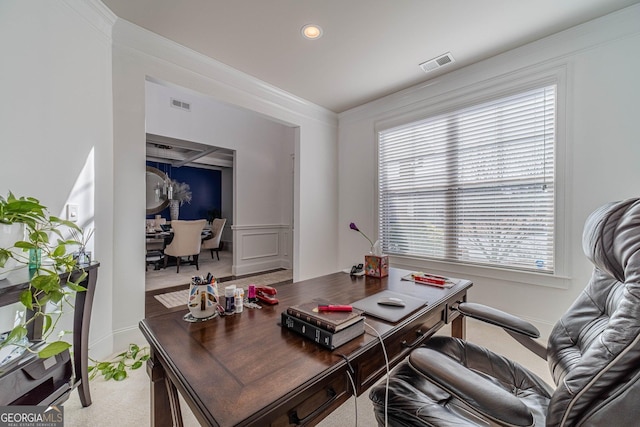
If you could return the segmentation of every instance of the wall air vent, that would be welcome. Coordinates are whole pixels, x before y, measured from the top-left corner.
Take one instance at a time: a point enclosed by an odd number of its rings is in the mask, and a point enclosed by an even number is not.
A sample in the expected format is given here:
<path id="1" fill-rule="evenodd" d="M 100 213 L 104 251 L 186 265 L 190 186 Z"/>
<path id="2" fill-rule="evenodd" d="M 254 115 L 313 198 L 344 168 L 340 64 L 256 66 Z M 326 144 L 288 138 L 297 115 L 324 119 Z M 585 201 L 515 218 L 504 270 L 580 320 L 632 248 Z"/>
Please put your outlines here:
<path id="1" fill-rule="evenodd" d="M 181 109 L 185 111 L 190 111 L 190 103 L 185 102 L 175 99 L 171 98 L 170 103 L 172 107 Z"/>
<path id="2" fill-rule="evenodd" d="M 424 72 L 428 73 L 448 64 L 455 62 L 453 57 L 449 51 L 447 53 L 427 61 L 420 64 L 419 65 Z"/>

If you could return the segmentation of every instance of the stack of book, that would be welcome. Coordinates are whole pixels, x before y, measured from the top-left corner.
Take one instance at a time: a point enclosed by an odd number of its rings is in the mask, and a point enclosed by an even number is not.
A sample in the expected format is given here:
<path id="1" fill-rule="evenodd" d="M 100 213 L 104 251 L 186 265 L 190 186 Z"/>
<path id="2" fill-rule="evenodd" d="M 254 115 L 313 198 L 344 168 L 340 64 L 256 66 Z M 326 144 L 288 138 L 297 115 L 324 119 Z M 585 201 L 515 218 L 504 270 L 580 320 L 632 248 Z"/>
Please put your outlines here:
<path id="1" fill-rule="evenodd" d="M 350 311 L 319 311 L 317 306 L 332 305 L 325 300 L 317 299 L 308 302 L 288 307 L 286 311 L 281 314 L 282 326 L 306 337 L 331 350 L 336 348 L 357 337 L 364 334 L 364 311 L 354 308 Z"/>

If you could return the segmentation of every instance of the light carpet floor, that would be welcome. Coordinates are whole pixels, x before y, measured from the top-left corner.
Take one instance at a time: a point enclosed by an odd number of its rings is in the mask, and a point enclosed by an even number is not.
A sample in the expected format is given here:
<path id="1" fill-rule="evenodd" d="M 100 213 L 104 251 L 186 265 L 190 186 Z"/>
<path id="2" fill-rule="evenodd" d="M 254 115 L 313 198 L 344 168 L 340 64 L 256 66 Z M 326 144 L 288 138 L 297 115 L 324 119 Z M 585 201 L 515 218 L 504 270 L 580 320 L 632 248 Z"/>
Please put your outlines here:
<path id="1" fill-rule="evenodd" d="M 234 285 L 238 288 L 243 288 L 245 291 L 245 296 L 249 285 L 254 284 L 258 286 L 265 285 L 270 285 L 286 281 L 293 280 L 293 270 L 283 270 L 264 274 L 230 281 L 218 283 L 218 294 L 222 295 L 224 287 Z M 175 291 L 157 295 L 153 296 L 166 307 L 171 308 L 186 305 L 189 293 L 189 289 L 182 289 L 184 290 Z"/>
<path id="2" fill-rule="evenodd" d="M 90 386 L 93 404 L 86 408 L 82 408 L 76 390 L 64 405 L 65 427 L 109 427 L 150 426 L 150 399 L 149 380 L 144 367 L 130 373 L 130 377 L 122 382 L 106 381 L 98 378 L 91 381 Z M 468 318 L 467 323 L 467 336 L 469 340 L 487 347 L 529 368 L 549 384 L 553 384 L 546 362 L 526 350 L 500 329 Z M 321 427 L 341 427 L 350 426 L 371 427 L 377 425 L 367 391 L 356 399 L 353 397 L 317 425 Z M 181 407 L 185 427 L 195 427 L 199 424 L 185 403 L 181 399 Z M 438 334 L 450 334 L 449 326 L 445 326 Z M 357 404 L 357 425 L 356 422 L 356 402 Z"/>
<path id="3" fill-rule="evenodd" d="M 165 269 L 154 270 L 153 265 L 150 265 L 145 273 L 145 291 L 151 291 L 189 283 L 192 277 L 201 275 L 205 276 L 210 272 L 215 278 L 232 277 L 232 270 L 233 256 L 232 252 L 225 250 L 219 252 L 220 260 L 216 258 L 212 258 L 209 250 L 203 250 L 199 256 L 199 271 L 192 265 L 181 265 L 179 273 L 176 273 L 176 266 L 169 266 Z"/>

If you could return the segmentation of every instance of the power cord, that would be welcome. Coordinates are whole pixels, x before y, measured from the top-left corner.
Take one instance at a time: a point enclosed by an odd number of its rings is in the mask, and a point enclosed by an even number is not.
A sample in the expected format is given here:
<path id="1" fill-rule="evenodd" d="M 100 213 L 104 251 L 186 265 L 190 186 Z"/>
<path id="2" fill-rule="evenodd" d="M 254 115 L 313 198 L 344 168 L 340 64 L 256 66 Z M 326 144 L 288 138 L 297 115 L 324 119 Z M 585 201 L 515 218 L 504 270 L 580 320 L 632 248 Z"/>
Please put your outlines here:
<path id="1" fill-rule="evenodd" d="M 355 427 L 359 426 L 358 425 L 358 406 L 356 388 L 355 383 L 352 376 L 355 372 L 347 356 L 343 354 L 338 354 L 346 361 L 348 369 L 347 371 L 347 375 L 350 381 L 352 387 L 354 400 L 355 410 Z"/>
<path id="2" fill-rule="evenodd" d="M 353 379 L 351 373 L 347 372 L 348 377 L 351 383 L 352 387 L 354 391 L 353 398 L 354 396 L 355 416 L 355 427 L 359 426 L 358 425 L 358 403 L 357 396 L 355 392 L 355 384 Z"/>
<path id="3" fill-rule="evenodd" d="M 388 358 L 385 346 L 382 338 L 379 332 L 365 321 L 365 326 L 368 327 L 375 332 L 375 334 L 380 342 L 385 360 L 386 373 L 385 390 L 384 415 L 384 423 L 385 427 L 389 426 L 388 425 L 388 415 L 387 411 L 388 405 L 389 380 L 389 375 L 390 371 Z"/>

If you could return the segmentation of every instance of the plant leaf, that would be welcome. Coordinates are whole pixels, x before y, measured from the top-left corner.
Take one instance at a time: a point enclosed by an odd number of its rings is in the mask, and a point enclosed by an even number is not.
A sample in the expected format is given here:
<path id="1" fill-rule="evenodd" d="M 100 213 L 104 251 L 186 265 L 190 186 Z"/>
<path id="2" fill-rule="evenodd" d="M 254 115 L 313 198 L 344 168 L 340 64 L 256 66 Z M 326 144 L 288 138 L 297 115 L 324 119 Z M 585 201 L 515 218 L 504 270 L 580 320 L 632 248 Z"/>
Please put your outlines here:
<path id="1" fill-rule="evenodd" d="M 26 250 L 31 249 L 36 249 L 37 247 L 36 245 L 30 242 L 24 241 L 18 241 L 14 243 L 14 247 Z"/>
<path id="2" fill-rule="evenodd" d="M 38 356 L 41 358 L 48 358 L 56 355 L 70 348 L 72 346 L 68 343 L 63 341 L 56 341 L 47 345 L 45 348 L 38 352 Z"/>
<path id="3" fill-rule="evenodd" d="M 60 290 L 60 280 L 58 274 L 46 274 L 34 277 L 31 282 L 34 287 L 48 293 Z"/>
<path id="4" fill-rule="evenodd" d="M 20 301 L 27 309 L 32 310 L 33 310 L 33 297 L 32 293 L 30 289 L 27 289 L 21 293 L 20 296 Z"/>
<path id="5" fill-rule="evenodd" d="M 43 317 L 43 333 L 47 333 L 51 327 L 52 323 L 52 319 L 50 315 L 48 314 L 44 314 Z"/>
<path id="6" fill-rule="evenodd" d="M 27 330 L 25 326 L 23 325 L 19 325 L 15 327 L 12 330 L 9 334 L 6 339 L 3 343 L 4 344 L 14 343 L 19 341 L 24 337 L 27 335 Z"/>
<path id="7" fill-rule="evenodd" d="M 2 248 L 0 248 L 0 267 L 4 267 L 7 260 L 11 257 L 11 253 L 9 250 Z"/>
<path id="8" fill-rule="evenodd" d="M 113 377 L 116 381 L 120 381 L 124 380 L 127 376 L 127 374 L 125 370 L 116 370 Z"/>
<path id="9" fill-rule="evenodd" d="M 55 257 L 60 257 L 64 255 L 65 255 L 66 251 L 65 245 L 61 244 L 54 249 L 52 256 Z"/>
<path id="10" fill-rule="evenodd" d="M 86 288 L 80 285 L 78 285 L 72 282 L 67 282 L 66 285 L 68 288 L 76 292 L 82 292 L 86 291 Z"/>

